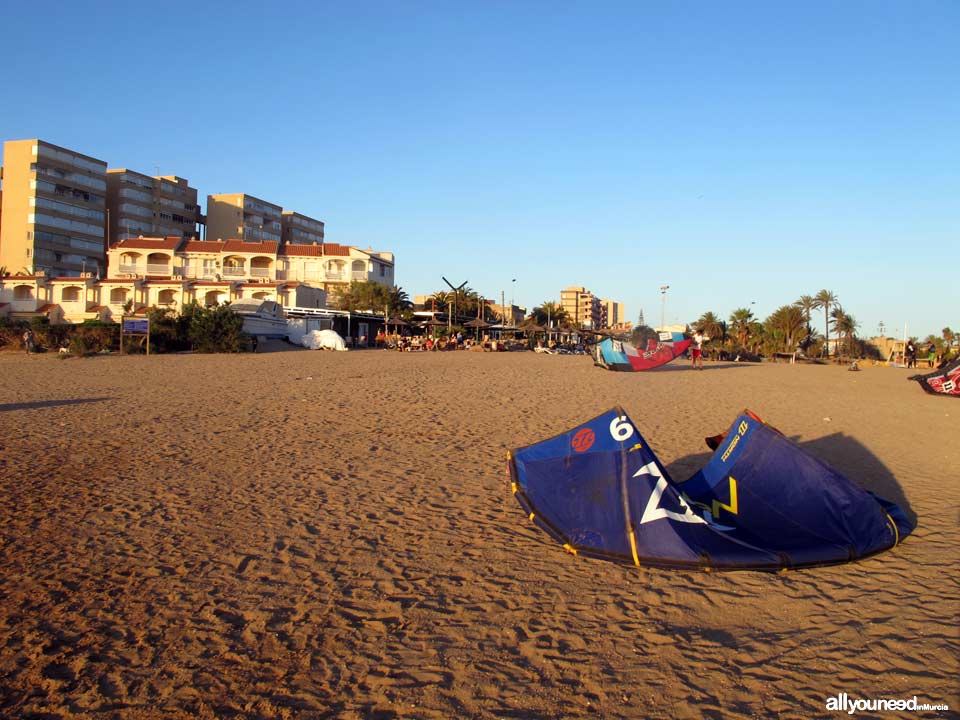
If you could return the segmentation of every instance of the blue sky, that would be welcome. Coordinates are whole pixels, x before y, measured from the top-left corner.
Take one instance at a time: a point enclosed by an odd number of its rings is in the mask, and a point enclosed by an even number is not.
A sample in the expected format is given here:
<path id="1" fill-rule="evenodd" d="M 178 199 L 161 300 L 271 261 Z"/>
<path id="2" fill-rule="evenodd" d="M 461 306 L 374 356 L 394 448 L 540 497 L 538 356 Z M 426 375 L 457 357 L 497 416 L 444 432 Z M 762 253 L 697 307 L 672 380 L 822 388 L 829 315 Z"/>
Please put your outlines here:
<path id="1" fill-rule="evenodd" d="M 0 140 L 38 137 L 137 171 L 185 176 L 201 193 L 244 192 L 326 221 L 328 241 L 395 252 L 398 283 L 412 296 L 446 288 L 441 277 L 532 308 L 574 284 L 625 304 L 628 319 L 658 324 L 663 309 L 659 287 L 667 283 L 666 321 L 691 322 L 708 309 L 725 318 L 737 307 L 750 307 L 758 317 L 823 288 L 833 291 L 869 337 L 883 321 L 888 334 L 939 334 L 944 325 L 960 331 L 960 280 L 957 255 L 960 201 L 960 5 L 956 2 L 459 2 L 215 3 L 25 3 L 1 0 L 6 59 L 17 58 L 19 71 L 6 73 L 0 105 Z"/>

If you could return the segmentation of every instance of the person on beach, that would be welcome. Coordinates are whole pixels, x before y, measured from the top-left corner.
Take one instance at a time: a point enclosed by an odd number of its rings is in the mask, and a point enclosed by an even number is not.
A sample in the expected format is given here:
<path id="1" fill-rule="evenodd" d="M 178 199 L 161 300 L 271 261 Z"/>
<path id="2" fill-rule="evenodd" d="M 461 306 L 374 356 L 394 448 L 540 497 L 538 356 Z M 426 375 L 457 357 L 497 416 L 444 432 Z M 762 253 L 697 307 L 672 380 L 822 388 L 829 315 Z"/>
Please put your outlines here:
<path id="1" fill-rule="evenodd" d="M 935 344 L 931 342 L 927 349 L 927 359 L 929 368 L 933 368 L 935 364 L 936 358 L 936 348 Z"/>
<path id="2" fill-rule="evenodd" d="M 702 350 L 704 339 L 701 329 L 697 329 L 692 337 L 691 350 L 692 368 L 701 370 L 703 369 L 702 358 Z"/>
<path id="3" fill-rule="evenodd" d="M 909 340 L 906 346 L 906 350 L 907 368 L 916 368 L 917 354 L 916 347 L 913 341 Z"/>
<path id="4" fill-rule="evenodd" d="M 28 355 L 33 353 L 35 348 L 35 337 L 31 328 L 27 328 L 22 335 L 25 350 Z"/>

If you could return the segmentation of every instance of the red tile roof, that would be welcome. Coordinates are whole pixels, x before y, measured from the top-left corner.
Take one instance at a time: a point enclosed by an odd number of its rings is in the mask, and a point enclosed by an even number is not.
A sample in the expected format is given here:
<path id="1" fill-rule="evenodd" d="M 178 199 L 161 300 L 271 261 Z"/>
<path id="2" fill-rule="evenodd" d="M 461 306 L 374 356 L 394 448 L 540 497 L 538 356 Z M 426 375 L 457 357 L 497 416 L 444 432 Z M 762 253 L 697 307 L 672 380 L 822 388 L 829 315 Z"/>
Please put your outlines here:
<path id="1" fill-rule="evenodd" d="M 239 253 L 276 254 L 279 243 L 275 241 L 252 242 L 235 239 L 225 241 L 223 252 Z"/>
<path id="2" fill-rule="evenodd" d="M 314 245 L 286 244 L 283 248 L 280 254 L 290 256 L 316 257 L 331 256 L 350 256 L 350 248 L 334 243 L 323 243 Z"/>
<path id="3" fill-rule="evenodd" d="M 127 238 L 114 243 L 110 249 L 131 249 L 164 250 L 175 251 L 180 244 L 184 242 L 182 237 L 171 236 L 163 238 Z"/>
<path id="4" fill-rule="evenodd" d="M 217 254 L 221 252 L 225 244 L 224 241 L 206 241 L 190 240 L 185 243 L 180 252 L 206 253 Z"/>

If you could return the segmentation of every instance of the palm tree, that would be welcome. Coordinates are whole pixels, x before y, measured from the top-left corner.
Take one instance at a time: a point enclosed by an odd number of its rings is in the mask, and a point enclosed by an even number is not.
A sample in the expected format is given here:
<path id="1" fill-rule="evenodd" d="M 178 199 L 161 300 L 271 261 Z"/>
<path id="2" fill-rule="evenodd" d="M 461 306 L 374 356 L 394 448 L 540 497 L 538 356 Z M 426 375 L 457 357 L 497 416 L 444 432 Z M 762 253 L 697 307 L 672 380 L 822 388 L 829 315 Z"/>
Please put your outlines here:
<path id="1" fill-rule="evenodd" d="M 431 301 L 431 310 L 439 310 L 445 308 L 453 302 L 453 295 L 452 293 L 440 290 L 435 292 L 430 296 L 429 301 Z"/>
<path id="2" fill-rule="evenodd" d="M 836 307 L 832 314 L 834 329 L 838 335 L 844 338 L 843 348 L 844 346 L 850 354 L 853 354 L 853 343 L 855 331 L 858 324 L 851 314 L 845 313 L 841 307 Z M 840 356 L 844 355 L 841 350 Z"/>
<path id="3" fill-rule="evenodd" d="M 803 295 L 793 304 L 803 310 L 806 319 L 807 331 L 807 336 L 802 345 L 802 349 L 805 351 L 809 345 L 812 337 L 811 316 L 813 310 L 817 308 L 817 301 L 815 297 L 808 295 Z"/>
<path id="4" fill-rule="evenodd" d="M 775 348 L 789 352 L 793 352 L 796 348 L 805 325 L 805 319 L 801 309 L 793 305 L 788 306 L 784 305 L 777 309 L 766 321 L 767 328 L 775 344 Z"/>
<path id="5" fill-rule="evenodd" d="M 829 357 L 829 333 L 830 311 L 830 305 L 838 303 L 838 298 L 836 294 L 823 288 L 814 298 L 816 303 L 815 308 L 823 308 L 825 315 L 825 335 L 826 341 L 824 346 L 826 351 L 827 357 Z"/>
<path id="6" fill-rule="evenodd" d="M 413 307 L 408 294 L 404 291 L 402 287 L 397 286 L 389 289 L 387 294 L 391 312 L 398 314 L 398 315 L 406 313 Z"/>
<path id="7" fill-rule="evenodd" d="M 951 349 L 956 338 L 956 336 L 949 326 L 942 329 L 942 336 L 945 343 L 947 351 Z"/>
<path id="8" fill-rule="evenodd" d="M 719 344 L 721 350 L 726 341 L 727 329 L 726 324 L 714 313 L 708 310 L 696 321 L 696 325 L 708 339 L 708 342 L 713 343 L 715 348 Z"/>
<path id="9" fill-rule="evenodd" d="M 754 319 L 752 311 L 747 308 L 738 308 L 732 312 L 729 318 L 730 329 L 736 334 L 738 344 L 742 347 L 746 346 L 747 339 L 750 333 L 750 326 Z"/>
<path id="10" fill-rule="evenodd" d="M 539 306 L 533 308 L 529 317 L 534 320 L 539 324 L 549 328 L 559 326 L 567 321 L 568 317 L 566 312 L 560 304 L 550 301 L 546 301 Z"/>

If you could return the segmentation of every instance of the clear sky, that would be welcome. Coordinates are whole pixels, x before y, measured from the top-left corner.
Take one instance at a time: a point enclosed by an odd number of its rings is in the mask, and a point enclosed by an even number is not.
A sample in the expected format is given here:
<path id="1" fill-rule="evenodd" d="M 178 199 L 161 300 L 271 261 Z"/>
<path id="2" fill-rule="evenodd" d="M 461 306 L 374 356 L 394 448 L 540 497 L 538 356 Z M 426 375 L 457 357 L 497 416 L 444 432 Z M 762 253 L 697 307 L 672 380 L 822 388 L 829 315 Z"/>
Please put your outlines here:
<path id="1" fill-rule="evenodd" d="M 441 275 L 490 297 L 533 307 L 575 284 L 625 304 L 628 320 L 660 324 L 662 284 L 667 284 L 666 322 L 691 322 L 708 309 L 725 318 L 737 307 L 750 307 L 760 319 L 805 294 L 831 289 L 869 337 L 884 323 L 887 334 L 938 335 L 945 325 L 960 332 L 960 4 L 955 0 L 908 2 L 519 2 L 512 0 L 422 2 L 36 3 L 0 0 L 4 27 L 0 139 L 43 139 L 140 172 L 179 175 L 206 194 L 242 191 L 325 221 L 328 241 L 395 252 L 398 284 L 412 296 L 445 289 Z"/>

